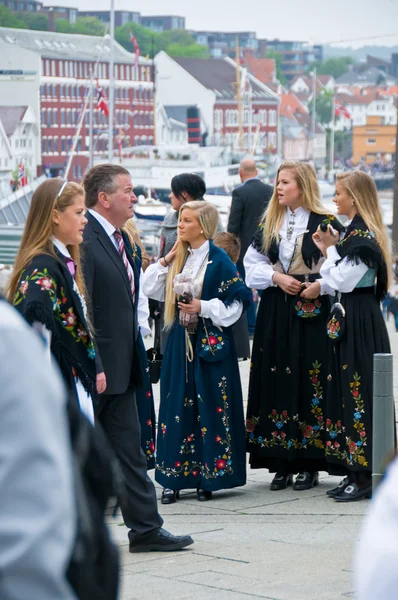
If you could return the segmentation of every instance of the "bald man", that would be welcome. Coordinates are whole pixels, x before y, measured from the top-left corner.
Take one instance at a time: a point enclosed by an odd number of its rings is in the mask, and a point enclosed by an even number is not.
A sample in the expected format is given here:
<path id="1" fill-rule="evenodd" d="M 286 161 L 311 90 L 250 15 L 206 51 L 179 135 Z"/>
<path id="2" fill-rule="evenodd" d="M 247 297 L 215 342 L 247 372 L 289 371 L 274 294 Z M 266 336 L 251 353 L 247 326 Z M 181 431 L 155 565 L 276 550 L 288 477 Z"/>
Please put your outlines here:
<path id="1" fill-rule="evenodd" d="M 255 161 L 251 158 L 247 158 L 241 161 L 240 166 L 239 173 L 242 185 L 233 191 L 231 207 L 228 225 L 228 231 L 235 234 L 240 240 L 241 244 L 241 250 L 237 266 L 243 279 L 245 275 L 243 264 L 243 258 L 248 248 L 252 241 L 254 233 L 272 195 L 273 191 L 272 187 L 261 182 L 257 177 L 257 169 Z M 254 334 L 255 318 L 255 314 L 254 307 L 249 307 L 247 312 L 249 324 L 249 334 Z"/>

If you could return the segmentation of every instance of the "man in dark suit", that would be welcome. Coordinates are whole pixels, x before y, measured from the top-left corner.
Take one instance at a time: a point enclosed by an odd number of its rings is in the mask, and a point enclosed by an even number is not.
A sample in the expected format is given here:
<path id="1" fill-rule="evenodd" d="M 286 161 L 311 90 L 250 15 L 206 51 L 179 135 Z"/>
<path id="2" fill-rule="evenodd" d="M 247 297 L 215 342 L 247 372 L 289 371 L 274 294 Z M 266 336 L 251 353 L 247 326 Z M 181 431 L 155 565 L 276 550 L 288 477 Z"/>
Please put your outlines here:
<path id="1" fill-rule="evenodd" d="M 136 201 L 130 174 L 122 166 L 106 164 L 94 167 L 87 174 L 84 181 L 88 223 L 84 231 L 84 272 L 90 304 L 90 314 L 98 348 L 96 361 L 97 371 L 97 387 L 101 394 L 96 416 L 106 433 L 122 467 L 128 496 L 122 504 L 123 520 L 129 529 L 130 552 L 161 551 L 171 551 L 180 549 L 193 543 L 191 536 L 174 536 L 162 528 L 163 521 L 158 512 L 155 488 L 147 473 L 146 459 L 141 449 L 140 438 L 140 427 L 135 398 L 135 388 L 140 385 L 142 377 L 137 351 L 137 337 L 138 333 L 137 310 L 139 287 L 139 274 L 128 251 L 129 241 L 121 229 L 133 215 L 133 206 Z"/>
<path id="2" fill-rule="evenodd" d="M 244 278 L 245 274 L 243 263 L 243 259 L 246 252 L 252 241 L 255 231 L 273 193 L 273 188 L 269 185 L 262 183 L 257 177 L 257 169 L 255 161 L 249 157 L 241 161 L 240 166 L 239 173 L 242 185 L 233 191 L 231 207 L 228 225 L 228 232 L 235 234 L 240 240 L 241 244 L 241 250 L 237 266 L 241 276 Z M 255 312 L 253 303 L 248 309 L 247 314 L 250 334 L 254 334 L 255 320 Z"/>

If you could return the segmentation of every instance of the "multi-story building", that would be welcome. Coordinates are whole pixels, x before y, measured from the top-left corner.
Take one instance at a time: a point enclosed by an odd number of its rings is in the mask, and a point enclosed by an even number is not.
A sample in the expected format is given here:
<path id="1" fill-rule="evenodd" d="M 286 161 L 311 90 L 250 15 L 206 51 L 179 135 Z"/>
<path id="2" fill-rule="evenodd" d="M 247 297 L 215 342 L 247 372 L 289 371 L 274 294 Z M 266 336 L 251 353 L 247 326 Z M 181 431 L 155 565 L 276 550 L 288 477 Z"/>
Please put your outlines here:
<path id="1" fill-rule="evenodd" d="M 396 125 L 397 119 L 397 110 L 394 104 L 394 96 L 385 94 L 374 89 L 370 89 L 358 94 L 337 94 L 336 99 L 348 110 L 349 118 L 342 115 L 336 117 L 335 124 L 336 130 L 349 130 L 353 127 L 361 127 L 366 125 L 368 117 L 381 117 L 385 125 Z"/>
<path id="2" fill-rule="evenodd" d="M 29 105 L 40 124 L 41 150 L 41 167 L 38 172 L 48 172 L 54 175 L 62 174 L 66 166 L 88 89 L 91 75 L 98 80 L 106 95 L 109 96 L 109 64 L 110 38 L 15 29 L 0 28 L 0 61 L 1 101 L 3 105 L 14 106 L 16 99 L 21 98 L 25 104 Z M 135 67 L 135 57 L 114 41 L 115 112 L 113 145 L 116 152 L 122 146 L 154 144 L 153 94 L 153 64 L 140 56 L 139 66 Z M 89 142 L 89 115 L 86 111 L 69 177 L 73 179 L 80 179 L 88 164 Z M 108 119 L 96 107 L 96 94 L 94 85 L 94 134 L 93 145 L 94 153 L 106 156 L 108 144 Z"/>
<path id="3" fill-rule="evenodd" d="M 319 45 L 313 45 L 298 41 L 288 41 L 276 39 L 274 40 L 259 40 L 260 52 L 264 55 L 268 49 L 278 52 L 282 57 L 281 69 L 289 84 L 296 76 L 304 75 L 309 64 L 317 60 L 323 61 L 323 48 Z"/>
<path id="4" fill-rule="evenodd" d="M 200 134 L 207 144 L 224 145 L 237 148 L 240 146 L 238 116 L 239 111 L 236 86 L 236 64 L 231 58 L 213 59 L 172 58 L 163 51 L 156 56 L 156 64 L 159 75 L 157 82 L 158 99 L 160 104 L 166 106 L 196 106 L 199 112 L 200 126 Z M 271 89 L 259 81 L 244 68 L 240 66 L 242 80 L 247 77 L 247 86 L 242 85 L 243 147 L 248 151 L 252 151 L 254 146 L 266 153 L 278 151 L 278 116 L 279 98 Z"/>
<path id="5" fill-rule="evenodd" d="M 220 58 L 228 56 L 235 57 L 236 40 L 238 40 L 239 46 L 242 51 L 246 50 L 251 50 L 256 54 L 258 47 L 258 42 L 255 32 L 223 32 L 201 31 L 194 31 L 190 30 L 189 32 L 193 37 L 196 43 L 207 47 L 212 58 Z"/>
<path id="6" fill-rule="evenodd" d="M 140 24 L 141 16 L 139 12 L 122 10 L 115 10 L 115 27 L 123 26 L 124 24 L 133 22 L 134 23 Z M 79 11 L 79 17 L 95 17 L 107 24 L 110 22 L 110 10 L 102 10 L 98 11 L 94 10 L 89 11 Z"/>
<path id="7" fill-rule="evenodd" d="M 185 29 L 185 17 L 168 15 L 164 16 L 157 16 L 141 16 L 140 23 L 142 26 L 150 29 L 157 32 L 161 32 L 174 29 Z"/>
<path id="8" fill-rule="evenodd" d="M 395 153 L 396 141 L 396 126 L 391 124 L 386 124 L 382 116 L 367 116 L 366 124 L 353 127 L 353 159 L 354 163 L 364 160 L 369 163 L 373 162 L 378 159 L 383 159 L 390 160 Z"/>
<path id="9" fill-rule="evenodd" d="M 31 179 L 36 177 L 37 166 L 41 164 L 40 155 L 39 135 L 40 131 L 39 121 L 30 107 L 26 106 L 0 106 L 0 119 L 1 125 L 6 137 L 1 140 L 0 147 L 0 171 L 10 181 L 13 172 L 17 170 L 19 163 L 24 164 L 26 175 Z"/>
<path id="10" fill-rule="evenodd" d="M 40 14 L 47 14 L 51 13 L 54 19 L 63 19 L 68 20 L 71 24 L 75 23 L 79 9 L 70 7 L 54 5 L 44 6 L 43 3 L 35 0 L 1 0 L 0 4 L 5 6 L 14 12 L 24 12 Z"/>

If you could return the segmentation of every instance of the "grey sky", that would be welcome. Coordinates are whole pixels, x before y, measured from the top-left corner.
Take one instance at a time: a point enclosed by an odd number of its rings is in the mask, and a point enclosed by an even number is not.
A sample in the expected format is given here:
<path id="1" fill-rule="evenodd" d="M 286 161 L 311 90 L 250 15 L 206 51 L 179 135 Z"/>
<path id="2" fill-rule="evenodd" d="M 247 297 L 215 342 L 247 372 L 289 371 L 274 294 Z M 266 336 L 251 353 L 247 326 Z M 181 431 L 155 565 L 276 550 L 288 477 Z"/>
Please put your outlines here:
<path id="1" fill-rule="evenodd" d="M 186 17 L 186 27 L 191 29 L 236 31 L 241 30 L 256 31 L 259 37 L 287 39 L 293 39 L 315 43 L 326 43 L 341 40 L 351 40 L 341 45 L 351 45 L 355 47 L 367 44 L 398 45 L 398 0 L 300 0 L 166 0 L 115 0 L 116 9 L 134 10 L 146 15 L 156 14 L 160 15 L 171 14 Z M 105 10 L 110 8 L 110 0 L 62 0 L 60 4 L 77 7 L 83 10 Z"/>

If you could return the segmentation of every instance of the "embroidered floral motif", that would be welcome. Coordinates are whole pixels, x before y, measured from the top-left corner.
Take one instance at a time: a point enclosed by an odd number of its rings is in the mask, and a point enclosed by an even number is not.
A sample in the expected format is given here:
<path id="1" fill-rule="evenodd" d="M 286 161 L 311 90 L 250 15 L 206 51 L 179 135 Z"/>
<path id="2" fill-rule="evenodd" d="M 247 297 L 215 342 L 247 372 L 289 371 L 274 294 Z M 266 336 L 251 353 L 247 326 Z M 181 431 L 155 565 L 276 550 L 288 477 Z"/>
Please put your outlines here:
<path id="1" fill-rule="evenodd" d="M 184 398 L 184 407 L 192 407 L 194 403 L 192 399 Z"/>
<path id="2" fill-rule="evenodd" d="M 230 280 L 225 281 L 227 282 L 222 281 L 218 290 L 219 293 L 225 292 L 231 285 L 239 281 L 243 283 L 243 281 L 239 275 L 238 271 L 237 273 L 236 271 L 236 277 L 235 277 Z"/>
<path id="3" fill-rule="evenodd" d="M 374 234 L 368 230 L 353 229 L 348 236 L 339 241 L 337 245 L 341 246 L 345 243 L 353 236 L 357 236 L 371 240 L 374 239 Z"/>
<path id="4" fill-rule="evenodd" d="M 222 404 L 215 409 L 218 414 L 222 415 L 221 419 L 224 430 L 222 434 L 215 436 L 215 441 L 220 445 L 221 451 L 214 459 L 213 465 L 205 464 L 198 462 L 191 462 L 187 460 L 184 462 L 179 461 L 175 462 L 173 467 L 165 467 L 164 462 L 161 464 L 156 463 L 156 469 L 168 477 L 176 477 L 182 474 L 185 476 L 192 475 L 195 477 L 200 475 L 207 479 L 215 479 L 222 476 L 234 474 L 233 467 L 230 430 L 228 412 L 227 382 L 226 378 L 224 375 L 218 385 L 221 393 Z M 185 438 L 180 446 L 180 454 L 195 454 L 194 434 L 191 434 Z M 208 431 L 204 426 L 201 430 L 203 439 Z M 161 427 L 162 433 L 166 428 L 162 422 Z"/>
<path id="5" fill-rule="evenodd" d="M 147 441 L 146 442 L 145 454 L 147 461 L 148 461 L 155 457 L 155 444 L 153 439 L 151 437 L 151 440 Z"/>
<path id="6" fill-rule="evenodd" d="M 212 332 L 209 332 L 208 337 L 201 338 L 201 348 L 205 352 L 209 352 L 213 353 L 218 350 L 221 350 L 225 343 L 222 335 L 217 335 Z"/>
<path id="7" fill-rule="evenodd" d="M 340 322 L 336 317 L 334 314 L 331 319 L 327 322 L 327 334 L 330 339 L 337 339 L 340 335 L 340 328 L 341 330 Z"/>
<path id="8" fill-rule="evenodd" d="M 36 269 L 22 281 L 14 297 L 14 306 L 19 305 L 26 297 L 27 292 L 31 283 L 40 286 L 41 290 L 47 292 L 52 302 L 54 316 L 62 325 L 72 336 L 76 342 L 80 342 L 85 346 L 90 359 L 95 359 L 95 353 L 94 345 L 83 325 L 79 320 L 72 307 L 69 308 L 67 312 L 62 312 L 62 305 L 66 304 L 68 300 L 62 287 L 58 289 L 57 283 L 50 275 L 45 267 L 41 273 Z"/>
<path id="9" fill-rule="evenodd" d="M 308 301 L 305 302 L 300 300 L 295 304 L 295 309 L 298 316 L 304 318 L 311 318 L 315 317 L 320 314 L 322 305 L 319 299 Z"/>

